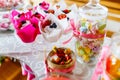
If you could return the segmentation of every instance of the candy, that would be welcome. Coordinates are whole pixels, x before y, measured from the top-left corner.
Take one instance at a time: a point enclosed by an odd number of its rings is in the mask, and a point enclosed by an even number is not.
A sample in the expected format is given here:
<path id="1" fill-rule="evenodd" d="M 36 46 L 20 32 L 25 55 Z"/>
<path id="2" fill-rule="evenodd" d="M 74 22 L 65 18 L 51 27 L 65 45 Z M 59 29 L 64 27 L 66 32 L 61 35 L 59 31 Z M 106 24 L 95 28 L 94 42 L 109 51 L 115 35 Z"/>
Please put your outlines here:
<path id="1" fill-rule="evenodd" d="M 85 53 L 84 49 L 78 49 L 77 51 L 79 56 L 83 56 Z"/>
<path id="2" fill-rule="evenodd" d="M 106 26 L 106 24 L 101 24 L 103 25 L 99 26 L 99 30 L 103 30 Z"/>
<path id="3" fill-rule="evenodd" d="M 82 56 L 84 61 L 87 62 L 91 61 L 90 60 L 89 56 L 88 55 L 84 55 Z"/>
<path id="4" fill-rule="evenodd" d="M 80 31 L 84 33 L 88 32 L 87 31 L 87 28 L 85 27 L 80 27 Z"/>
<path id="5" fill-rule="evenodd" d="M 90 53 L 91 49 L 88 47 L 84 47 L 85 52 L 88 54 Z"/>

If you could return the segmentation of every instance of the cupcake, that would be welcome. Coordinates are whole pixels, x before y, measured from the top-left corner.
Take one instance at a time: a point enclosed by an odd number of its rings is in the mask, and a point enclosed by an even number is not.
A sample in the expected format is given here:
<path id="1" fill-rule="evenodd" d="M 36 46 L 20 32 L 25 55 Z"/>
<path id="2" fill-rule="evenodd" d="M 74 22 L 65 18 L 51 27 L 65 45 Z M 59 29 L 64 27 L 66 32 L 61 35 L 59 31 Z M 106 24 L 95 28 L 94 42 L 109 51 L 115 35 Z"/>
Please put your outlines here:
<path id="1" fill-rule="evenodd" d="M 50 51 L 50 53 L 48 55 L 46 60 L 47 64 L 48 65 L 46 65 L 49 72 L 66 72 L 64 73 L 72 72 L 73 68 L 74 70 L 75 65 L 75 61 L 76 61 L 74 52 L 68 48 L 64 48 L 62 47 L 58 48 L 54 47 L 52 51 Z"/>
<path id="2" fill-rule="evenodd" d="M 47 40 L 49 42 L 55 42 L 60 38 L 62 34 L 62 30 L 63 30 L 61 26 L 61 24 L 55 15 L 51 14 L 48 14 L 44 21 L 43 20 L 40 24 L 40 30 L 42 34 L 46 41 Z"/>
<path id="3" fill-rule="evenodd" d="M 28 43 L 33 42 L 36 38 L 37 34 L 40 34 L 38 25 L 40 17 L 41 18 L 42 17 L 41 14 L 37 13 L 33 13 L 32 11 L 28 11 L 24 13 L 24 12 L 21 13 L 15 10 L 13 10 L 11 14 L 12 16 L 11 15 L 11 20 L 14 26 L 17 36 L 19 36 L 19 37 L 24 43 Z"/>

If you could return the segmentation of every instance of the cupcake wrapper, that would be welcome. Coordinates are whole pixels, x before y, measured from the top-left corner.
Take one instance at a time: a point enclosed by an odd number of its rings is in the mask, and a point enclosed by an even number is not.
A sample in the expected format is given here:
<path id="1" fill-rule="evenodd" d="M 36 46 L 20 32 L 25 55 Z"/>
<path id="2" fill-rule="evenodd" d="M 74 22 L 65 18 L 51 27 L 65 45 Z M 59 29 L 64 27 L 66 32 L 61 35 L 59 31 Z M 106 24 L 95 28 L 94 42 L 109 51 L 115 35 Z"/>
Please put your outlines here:
<path id="1" fill-rule="evenodd" d="M 39 22 L 38 18 L 37 18 L 33 16 L 34 17 L 30 18 L 31 25 L 32 23 L 35 27 L 38 34 L 41 34 L 41 32 L 40 32 L 38 24 Z"/>
<path id="2" fill-rule="evenodd" d="M 39 26 L 40 26 L 40 30 L 43 36 L 46 40 L 50 42 L 54 42 L 58 40 L 62 34 L 63 30 L 61 24 L 56 16 L 52 14 L 48 14 L 45 20 L 51 20 L 51 22 L 56 24 L 58 26 L 55 28 L 49 28 L 49 26 L 46 26 L 46 29 L 45 27 L 43 32 L 42 28 L 43 30 L 42 26 L 42 22 Z M 44 22 L 44 21 L 43 20 L 43 22 Z"/>
<path id="3" fill-rule="evenodd" d="M 22 41 L 26 43 L 33 42 L 35 39 L 38 33 L 37 34 L 37 29 L 31 24 L 28 25 L 23 28 L 19 30 L 17 30 L 17 35 L 20 37 Z"/>

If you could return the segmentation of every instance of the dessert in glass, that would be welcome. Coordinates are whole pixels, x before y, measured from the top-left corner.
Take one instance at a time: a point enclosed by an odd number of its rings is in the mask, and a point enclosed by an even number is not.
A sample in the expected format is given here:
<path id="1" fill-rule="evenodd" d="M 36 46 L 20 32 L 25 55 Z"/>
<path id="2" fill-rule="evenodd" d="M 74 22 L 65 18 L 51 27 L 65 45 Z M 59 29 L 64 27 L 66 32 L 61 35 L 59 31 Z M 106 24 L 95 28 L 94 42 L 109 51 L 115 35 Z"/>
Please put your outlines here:
<path id="1" fill-rule="evenodd" d="M 60 72 L 69 73 L 73 71 L 71 70 L 73 70 L 75 66 L 76 58 L 74 53 L 71 49 L 62 47 L 56 48 L 58 47 L 54 47 L 53 50 L 52 49 L 46 58 L 46 62 L 45 60 L 46 66 L 46 68 L 48 72 Z"/>
<path id="2" fill-rule="evenodd" d="M 7 56 L 0 56 L 0 72 L 1 72 L 0 76 L 0 80 L 19 80 L 17 79 L 22 80 L 31 80 L 35 79 L 35 75 L 31 68 L 24 62 L 15 58 Z"/>
<path id="3" fill-rule="evenodd" d="M 39 20 L 43 19 L 42 18 L 42 15 L 36 12 L 34 14 L 33 11 L 29 10 L 31 11 L 21 12 L 16 10 L 12 10 L 11 15 L 11 20 L 13 24 L 15 29 L 15 33 L 18 34 L 16 35 L 20 37 L 18 38 L 20 38 L 22 42 L 26 43 L 30 43 L 34 41 L 35 41 L 36 38 L 39 33 L 40 35 L 39 27 L 38 26 Z"/>
<path id="4" fill-rule="evenodd" d="M 101 50 L 101 46 L 102 46 L 105 34 L 105 30 L 107 17 L 107 10 L 108 12 L 107 8 L 99 4 L 99 0 L 89 0 L 89 2 L 84 6 L 79 9 L 79 13 L 81 18 L 80 19 L 79 26 L 78 31 L 79 29 L 80 34 L 81 35 L 77 36 L 77 40 L 75 44 L 76 44 L 77 59 L 78 61 L 84 63 L 82 62 L 91 63 L 95 63 L 93 62 L 97 60 L 95 60 L 97 55 L 98 55 L 100 50 Z"/>

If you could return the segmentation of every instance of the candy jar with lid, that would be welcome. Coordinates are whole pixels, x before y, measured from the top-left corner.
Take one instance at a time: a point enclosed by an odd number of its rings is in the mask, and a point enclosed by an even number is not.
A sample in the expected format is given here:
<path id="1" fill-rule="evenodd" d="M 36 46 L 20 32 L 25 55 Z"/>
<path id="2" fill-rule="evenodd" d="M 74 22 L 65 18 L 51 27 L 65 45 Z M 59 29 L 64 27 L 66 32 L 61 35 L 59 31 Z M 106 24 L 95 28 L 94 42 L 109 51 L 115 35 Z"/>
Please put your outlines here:
<path id="1" fill-rule="evenodd" d="M 79 11 L 80 17 L 78 31 L 79 29 L 80 34 L 77 38 L 77 40 L 75 44 L 76 44 L 76 48 L 77 56 L 78 61 L 83 62 L 85 62 L 90 63 L 95 61 L 97 53 L 98 55 L 99 53 L 99 52 L 103 43 L 105 32 L 106 23 L 108 10 L 107 8 L 99 4 L 99 0 L 89 0 L 89 2 L 85 5 L 84 6 L 79 8 Z"/>

